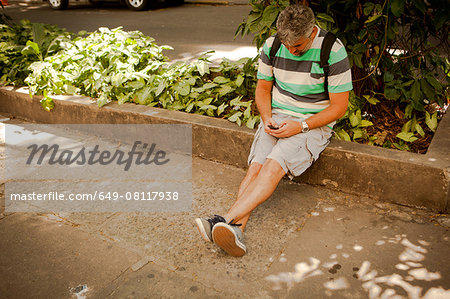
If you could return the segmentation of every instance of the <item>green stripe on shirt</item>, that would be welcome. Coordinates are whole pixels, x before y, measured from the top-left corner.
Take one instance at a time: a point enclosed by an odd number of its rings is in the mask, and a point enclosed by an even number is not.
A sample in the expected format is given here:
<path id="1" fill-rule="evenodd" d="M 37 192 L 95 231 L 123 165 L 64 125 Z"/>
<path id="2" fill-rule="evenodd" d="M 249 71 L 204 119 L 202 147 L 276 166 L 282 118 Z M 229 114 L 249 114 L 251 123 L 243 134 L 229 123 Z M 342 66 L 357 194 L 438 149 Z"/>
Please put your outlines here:
<path id="1" fill-rule="evenodd" d="M 320 83 L 311 85 L 306 84 L 298 84 L 282 82 L 276 79 L 275 79 L 278 85 L 279 86 L 284 90 L 297 95 L 302 96 L 308 95 L 311 94 L 318 94 L 324 92 L 324 83 Z"/>
<path id="2" fill-rule="evenodd" d="M 258 72 L 257 75 L 257 79 L 260 79 L 268 81 L 273 81 L 274 79 L 274 77 L 272 76 L 267 76 L 263 74 L 260 72 Z"/>
<path id="3" fill-rule="evenodd" d="M 336 52 L 332 52 L 330 53 L 329 62 L 330 65 L 334 64 L 341 61 L 342 60 L 346 58 L 347 58 L 347 53 L 344 47 L 342 47 Z M 320 58 L 319 59 L 320 61 Z"/>
<path id="4" fill-rule="evenodd" d="M 298 113 L 307 114 L 315 114 L 325 109 L 325 108 L 316 109 L 308 108 L 302 108 L 288 105 L 282 104 L 273 99 L 272 100 L 272 107 L 274 107 L 282 109 L 287 110 Z"/>
<path id="5" fill-rule="evenodd" d="M 291 54 L 283 44 L 280 48 L 278 57 L 279 57 L 296 61 L 319 61 L 320 59 L 320 49 L 313 48 L 309 49 L 306 53 L 300 56 L 298 56 Z"/>
<path id="6" fill-rule="evenodd" d="M 329 85 L 328 87 L 328 91 L 331 93 L 337 93 L 349 91 L 353 89 L 352 84 L 352 82 L 348 82 L 348 83 L 337 86 L 333 86 Z"/>

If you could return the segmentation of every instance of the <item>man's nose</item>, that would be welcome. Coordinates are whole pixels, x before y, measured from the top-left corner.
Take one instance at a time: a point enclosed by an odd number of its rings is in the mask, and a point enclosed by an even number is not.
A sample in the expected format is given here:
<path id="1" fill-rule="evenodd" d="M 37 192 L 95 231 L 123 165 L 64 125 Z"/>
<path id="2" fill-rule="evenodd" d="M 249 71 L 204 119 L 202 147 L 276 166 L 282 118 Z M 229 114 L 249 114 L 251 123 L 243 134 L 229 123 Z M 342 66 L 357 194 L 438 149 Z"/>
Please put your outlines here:
<path id="1" fill-rule="evenodd" d="M 292 54 L 295 55 L 297 52 L 298 51 L 294 48 L 296 47 L 287 47 L 288 51 Z"/>

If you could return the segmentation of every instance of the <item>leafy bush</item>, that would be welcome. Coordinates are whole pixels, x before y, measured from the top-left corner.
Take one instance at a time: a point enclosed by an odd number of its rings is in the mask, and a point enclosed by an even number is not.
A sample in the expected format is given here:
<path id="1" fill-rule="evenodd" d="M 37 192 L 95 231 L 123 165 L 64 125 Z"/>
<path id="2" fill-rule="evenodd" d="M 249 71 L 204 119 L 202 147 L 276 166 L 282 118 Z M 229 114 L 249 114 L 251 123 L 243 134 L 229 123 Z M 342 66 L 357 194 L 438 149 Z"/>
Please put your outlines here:
<path id="1" fill-rule="evenodd" d="M 44 94 L 42 104 L 46 110 L 52 109 L 54 105 L 50 95 L 61 94 L 80 94 L 95 98 L 100 107 L 112 100 L 117 100 L 119 104 L 129 102 L 206 115 L 226 118 L 240 125 L 244 123 L 252 129 L 259 121 L 259 117 L 255 113 L 252 100 L 242 101 L 243 97 L 253 97 L 256 82 L 254 60 L 246 58 L 234 64 L 226 60 L 217 67 L 212 68 L 205 57 L 199 58 L 196 62 L 188 64 L 184 63 L 170 64 L 161 51 L 172 48 L 168 46 L 158 46 L 153 39 L 137 31 L 125 32 L 120 27 L 115 29 L 102 28 L 86 37 L 78 37 L 73 40 L 61 41 L 61 51 L 40 61 L 35 62 L 28 68 L 33 71 L 24 81 L 29 85 L 31 94 Z"/>
<path id="2" fill-rule="evenodd" d="M 336 126 L 337 138 L 404 149 L 408 149 L 412 142 L 425 142 L 437 127 L 438 113 L 448 100 L 449 72 L 448 50 L 449 8 L 447 1 L 441 0 L 420 1 L 416 0 L 381 0 L 363 1 L 317 0 L 315 1 L 301 1 L 312 8 L 315 13 L 318 25 L 324 29 L 335 33 L 347 48 L 352 69 L 354 89 L 349 110 Z M 252 9 L 247 18 L 237 27 L 236 35 L 253 33 L 256 46 L 261 47 L 265 40 L 276 31 L 275 25 L 277 16 L 290 3 L 285 0 L 250 0 Z M 398 121 L 400 125 L 395 128 L 386 123 Z M 382 135 L 382 130 L 389 134 Z"/>
<path id="3" fill-rule="evenodd" d="M 24 19 L 19 25 L 13 24 L 12 25 L 0 24 L 0 82 L 22 86 L 26 77 L 30 74 L 29 65 L 34 62 L 43 60 L 46 57 L 55 53 L 61 48 L 60 43 L 64 40 L 69 39 L 70 35 L 68 32 L 54 25 L 40 24 L 35 23 L 33 24 Z"/>

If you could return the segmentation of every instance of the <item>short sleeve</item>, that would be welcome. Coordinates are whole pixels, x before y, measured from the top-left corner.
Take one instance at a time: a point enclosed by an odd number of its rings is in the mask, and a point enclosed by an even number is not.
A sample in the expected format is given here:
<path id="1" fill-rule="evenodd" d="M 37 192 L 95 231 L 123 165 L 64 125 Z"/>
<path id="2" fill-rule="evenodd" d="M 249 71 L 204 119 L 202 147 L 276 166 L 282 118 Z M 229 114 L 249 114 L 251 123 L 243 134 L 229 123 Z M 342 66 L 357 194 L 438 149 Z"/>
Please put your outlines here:
<path id="1" fill-rule="evenodd" d="M 267 39 L 261 51 L 259 60 L 258 61 L 258 66 L 257 79 L 260 79 L 268 81 L 273 81 L 274 79 L 273 74 L 273 70 L 271 62 L 269 58 L 270 50 L 273 43 L 274 37 L 269 37 L 271 38 Z"/>
<path id="2" fill-rule="evenodd" d="M 328 89 L 330 93 L 338 93 L 353 90 L 352 81 L 351 70 L 349 61 L 347 53 L 344 46 L 340 40 L 336 40 L 336 41 L 331 50 L 329 60 L 330 68 L 328 80 Z"/>

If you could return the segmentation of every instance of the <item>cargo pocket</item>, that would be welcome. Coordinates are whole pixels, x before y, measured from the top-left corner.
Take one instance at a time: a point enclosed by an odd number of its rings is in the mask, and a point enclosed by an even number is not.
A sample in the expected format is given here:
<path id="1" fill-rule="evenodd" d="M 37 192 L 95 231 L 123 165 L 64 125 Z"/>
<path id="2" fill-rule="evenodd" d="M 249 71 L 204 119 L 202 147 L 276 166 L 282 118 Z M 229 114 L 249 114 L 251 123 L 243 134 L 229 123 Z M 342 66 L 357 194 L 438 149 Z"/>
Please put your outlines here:
<path id="1" fill-rule="evenodd" d="M 312 156 L 307 146 L 307 140 L 306 136 L 300 136 L 304 138 L 298 138 L 295 150 L 294 149 L 290 152 L 288 157 L 284 157 L 286 165 L 289 171 L 292 175 L 297 176 L 301 175 L 306 169 L 310 167 L 313 162 Z"/>
<path id="2" fill-rule="evenodd" d="M 251 147 L 250 152 L 248 158 L 248 165 L 250 165 L 250 164 L 254 158 L 256 154 L 255 151 L 256 143 L 257 143 L 259 139 L 261 134 L 261 130 L 263 130 L 263 122 L 261 121 L 255 134 L 254 137 Z"/>
<path id="3" fill-rule="evenodd" d="M 319 157 L 320 153 L 327 147 L 330 142 L 330 141 L 332 134 L 332 130 L 327 127 L 321 127 L 323 128 L 318 128 L 313 131 L 308 132 L 311 133 L 308 137 L 306 141 L 306 146 L 311 155 L 312 159 L 312 162 L 316 161 Z"/>

